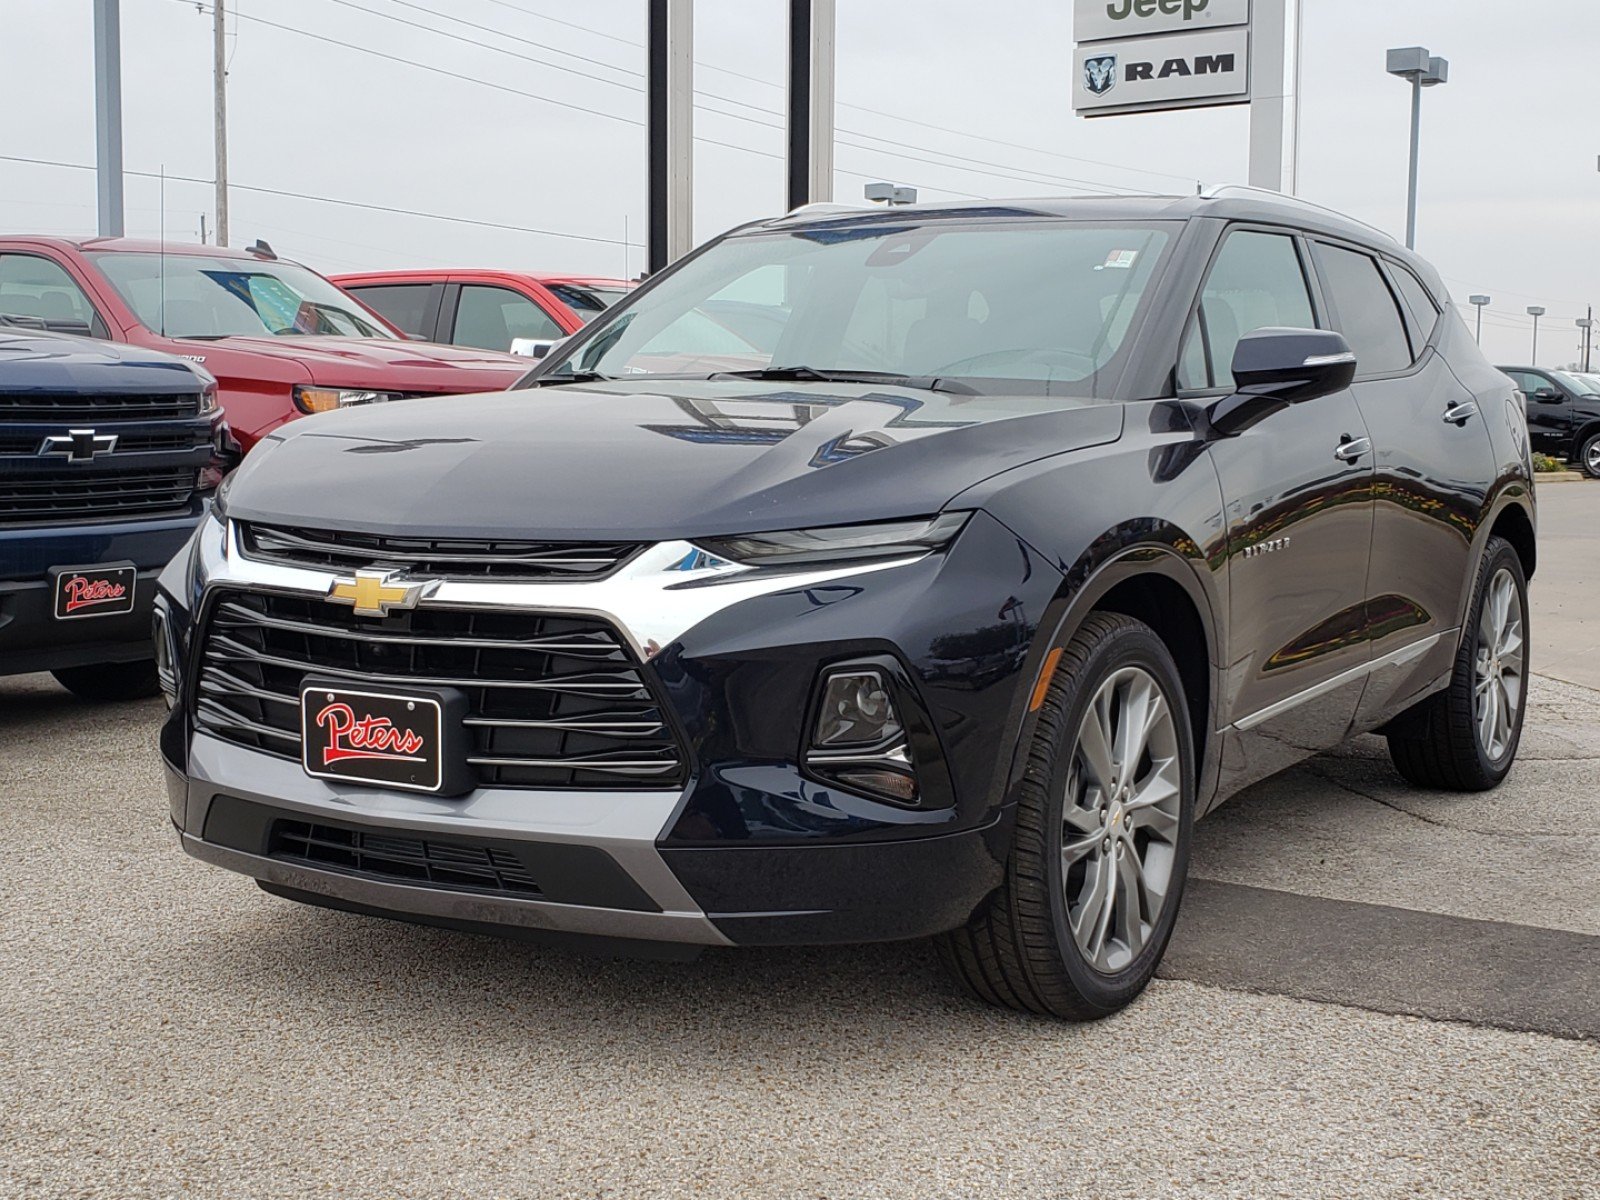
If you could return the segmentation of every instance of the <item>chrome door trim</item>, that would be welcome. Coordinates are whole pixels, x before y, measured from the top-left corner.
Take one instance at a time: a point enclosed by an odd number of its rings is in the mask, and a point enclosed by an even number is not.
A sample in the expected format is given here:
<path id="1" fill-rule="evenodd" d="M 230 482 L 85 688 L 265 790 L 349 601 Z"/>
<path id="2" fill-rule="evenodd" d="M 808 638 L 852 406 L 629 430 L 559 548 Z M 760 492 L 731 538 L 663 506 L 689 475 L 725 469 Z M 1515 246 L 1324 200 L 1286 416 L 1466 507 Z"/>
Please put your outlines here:
<path id="1" fill-rule="evenodd" d="M 1445 636 L 1443 632 L 1433 634 L 1368 662 L 1350 669 L 1234 722 L 1231 727 L 1238 732 L 1246 732 L 1301 705 L 1381 670 L 1407 664 L 1421 657 Z"/>

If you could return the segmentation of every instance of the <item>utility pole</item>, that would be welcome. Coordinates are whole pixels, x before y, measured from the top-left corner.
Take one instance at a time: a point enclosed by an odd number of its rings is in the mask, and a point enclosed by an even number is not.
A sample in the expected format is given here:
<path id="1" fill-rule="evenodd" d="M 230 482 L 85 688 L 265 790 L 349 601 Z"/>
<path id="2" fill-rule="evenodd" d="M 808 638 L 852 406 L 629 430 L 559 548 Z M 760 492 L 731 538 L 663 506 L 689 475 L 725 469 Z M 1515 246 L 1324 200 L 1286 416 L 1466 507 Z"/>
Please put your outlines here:
<path id="1" fill-rule="evenodd" d="M 93 17 L 94 56 L 95 60 L 96 164 L 98 232 L 103 237 L 121 237 L 124 233 L 124 209 L 122 119 L 120 64 L 120 0 L 94 0 Z"/>
<path id="2" fill-rule="evenodd" d="M 1592 334 L 1594 324 L 1592 304 L 1588 308 L 1586 318 L 1578 320 L 1576 324 L 1582 331 L 1581 358 L 1582 364 L 1582 371 L 1586 374 L 1590 372 L 1591 366 Z"/>
<path id="3" fill-rule="evenodd" d="M 214 126 L 216 237 L 218 246 L 227 246 L 229 241 L 226 97 L 226 26 L 224 0 L 213 0 L 214 110 Z"/>

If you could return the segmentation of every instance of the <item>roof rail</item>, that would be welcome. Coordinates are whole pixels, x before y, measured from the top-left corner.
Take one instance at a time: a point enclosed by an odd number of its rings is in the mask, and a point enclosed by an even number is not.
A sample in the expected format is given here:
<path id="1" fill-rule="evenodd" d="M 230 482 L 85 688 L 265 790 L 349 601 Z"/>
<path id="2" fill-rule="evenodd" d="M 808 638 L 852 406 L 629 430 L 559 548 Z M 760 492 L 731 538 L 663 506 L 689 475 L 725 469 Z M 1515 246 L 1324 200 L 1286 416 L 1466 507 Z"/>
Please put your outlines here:
<path id="1" fill-rule="evenodd" d="M 872 211 L 880 207 L 875 205 L 850 204 L 835 202 L 820 201 L 803 204 L 790 209 L 784 216 L 789 217 L 801 215 L 819 215 L 833 213 L 857 213 L 865 211 Z"/>
<path id="2" fill-rule="evenodd" d="M 1299 197 L 1264 188 L 1233 184 L 1220 184 L 1205 188 L 1200 194 L 1200 199 L 1217 200 L 1235 196 L 1242 198 L 1259 198 L 1332 216 L 1367 229 L 1398 246 L 1398 240 L 1390 232 L 1326 206 L 1317 204 Z"/>

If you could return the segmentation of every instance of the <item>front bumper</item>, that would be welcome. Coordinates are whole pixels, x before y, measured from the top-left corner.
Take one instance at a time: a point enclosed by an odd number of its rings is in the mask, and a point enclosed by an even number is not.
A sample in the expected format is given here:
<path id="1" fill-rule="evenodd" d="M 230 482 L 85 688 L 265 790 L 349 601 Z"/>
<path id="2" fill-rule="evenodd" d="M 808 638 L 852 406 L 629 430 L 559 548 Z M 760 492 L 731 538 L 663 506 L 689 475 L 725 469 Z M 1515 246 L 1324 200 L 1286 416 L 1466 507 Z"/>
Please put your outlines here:
<path id="1" fill-rule="evenodd" d="M 166 764 L 172 817 L 184 850 L 200 860 L 242 873 L 297 899 L 416 921 L 510 934 L 559 934 L 612 941 L 709 946 L 873 941 L 924 936 L 958 926 L 1000 878 L 996 828 L 925 838 L 836 846 L 791 845 L 663 850 L 658 846 L 684 800 L 681 792 L 543 792 L 485 789 L 451 800 L 371 788 L 341 788 L 308 776 L 296 765 L 201 734 L 191 744 L 188 775 Z M 540 894 L 494 894 L 482 888 L 419 883 L 283 854 L 281 829 L 306 825 L 445 848 L 451 853 L 493 845 L 530 865 Z"/>
<path id="2" fill-rule="evenodd" d="M 1003 878 L 1026 701 L 1043 652 L 1033 643 L 1060 586 L 1061 575 L 1000 525 L 979 514 L 948 551 L 897 564 L 778 577 L 697 578 L 678 548 L 664 543 L 605 581 L 519 587 L 444 583 L 422 605 L 599 613 L 616 624 L 651 672 L 681 734 L 687 765 L 685 785 L 662 790 L 540 789 L 484 786 L 452 798 L 311 778 L 298 762 L 195 729 L 182 695 L 160 734 L 175 822 L 187 852 L 303 900 L 412 920 L 503 932 L 579 935 L 658 945 L 801 944 L 911 939 L 958 927 Z M 865 655 L 889 656 L 901 664 L 927 726 L 924 743 L 914 743 L 919 770 L 940 778 L 943 800 L 934 808 L 901 808 L 808 776 L 802 761 L 809 698 L 825 666 Z M 215 589 L 248 587 L 321 598 L 331 575 L 265 566 L 244 556 L 236 536 L 213 522 L 200 531 L 196 579 L 163 578 L 185 693 L 195 684 L 196 620 Z M 412 856 L 507 853 L 537 885 L 536 892 L 396 876 L 368 869 L 345 853 L 317 861 L 283 847 L 283 828 L 310 824 L 335 839 L 393 848 L 398 837 Z"/>
<path id="3" fill-rule="evenodd" d="M 198 505 L 192 514 L 151 520 L 0 530 L 0 561 L 6 565 L 5 577 L 0 578 L 0 675 L 109 663 L 151 659 L 151 612 L 159 571 L 185 546 L 199 519 Z M 49 568 L 130 561 L 138 568 L 134 609 L 128 613 L 61 621 L 55 618 Z"/>

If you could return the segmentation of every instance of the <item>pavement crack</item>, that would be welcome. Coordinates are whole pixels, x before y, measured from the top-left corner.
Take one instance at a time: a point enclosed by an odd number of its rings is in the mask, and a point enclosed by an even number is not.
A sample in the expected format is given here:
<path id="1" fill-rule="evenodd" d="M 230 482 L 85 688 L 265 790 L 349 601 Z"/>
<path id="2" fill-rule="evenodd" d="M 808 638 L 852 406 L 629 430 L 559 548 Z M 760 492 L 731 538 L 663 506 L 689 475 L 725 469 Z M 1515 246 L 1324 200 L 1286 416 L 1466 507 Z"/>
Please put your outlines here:
<path id="1" fill-rule="evenodd" d="M 1432 827 L 1482 837 L 1526 841 L 1571 838 L 1587 838 L 1594 835 L 1582 832 L 1545 832 L 1533 833 L 1519 830 L 1487 829 L 1455 823 L 1415 812 L 1396 803 L 1373 794 L 1326 773 L 1307 763 L 1306 772 L 1350 794 Z"/>

